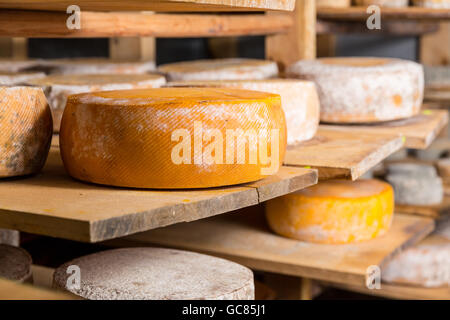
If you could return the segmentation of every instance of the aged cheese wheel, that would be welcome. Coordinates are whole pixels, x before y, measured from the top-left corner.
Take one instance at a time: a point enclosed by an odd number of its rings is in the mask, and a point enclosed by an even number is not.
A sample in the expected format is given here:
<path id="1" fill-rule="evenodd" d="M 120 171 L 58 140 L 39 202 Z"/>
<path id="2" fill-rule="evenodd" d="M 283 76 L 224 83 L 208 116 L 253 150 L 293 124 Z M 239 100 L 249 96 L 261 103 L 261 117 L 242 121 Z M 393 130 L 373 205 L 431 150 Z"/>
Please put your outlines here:
<path id="1" fill-rule="evenodd" d="M 253 59 L 233 58 L 231 59 L 199 60 L 194 61 L 180 62 L 163 65 L 158 68 L 159 71 L 165 74 L 169 81 L 193 81 L 216 80 L 235 80 L 264 79 L 276 77 L 278 74 L 278 68 L 276 62 L 270 61 Z"/>
<path id="2" fill-rule="evenodd" d="M 173 87 L 218 87 L 233 88 L 251 90 L 274 93 L 281 96 L 282 107 L 285 114 L 288 134 L 287 141 L 289 145 L 295 144 L 313 138 L 318 128 L 320 107 L 317 91 L 313 82 L 290 79 L 268 79 L 266 80 L 235 80 L 213 81 L 206 81 L 174 82 L 169 85 Z"/>
<path id="3" fill-rule="evenodd" d="M 429 8 L 440 9 L 450 9 L 450 0 L 412 0 L 414 5 L 417 6 Z"/>
<path id="4" fill-rule="evenodd" d="M 22 282 L 31 281 L 32 278 L 31 269 L 32 260 L 30 255 L 26 251 L 21 248 L 3 244 L 0 244 L 0 278 L 4 278 L 15 281 Z"/>
<path id="5" fill-rule="evenodd" d="M 15 230 L 5 229 L 1 229 L 0 227 L 0 244 L 5 244 L 13 246 L 18 246 L 20 243 L 20 235 L 19 231 Z"/>
<path id="6" fill-rule="evenodd" d="M 25 175 L 39 172 L 42 168 L 46 160 L 50 146 L 52 134 L 52 121 L 50 109 L 44 94 L 41 88 L 25 87 L 20 86 L 10 87 L 0 86 L 0 177 L 8 177 Z"/>
<path id="7" fill-rule="evenodd" d="M 127 61 L 117 61 L 105 58 L 75 58 L 71 59 L 61 59 L 47 60 L 40 64 L 50 69 L 49 72 L 53 74 L 144 74 L 155 70 L 155 63 L 152 61 L 133 61 L 135 62 Z"/>
<path id="8" fill-rule="evenodd" d="M 69 262 L 57 268 L 54 274 L 54 286 L 61 289 L 65 289 L 81 297 L 92 300 L 199 300 L 246 300 L 254 299 L 254 284 L 252 271 L 245 267 L 226 260 L 192 252 L 169 249 L 155 248 L 125 248 L 105 251 L 82 257 Z M 68 276 L 67 270 L 70 265 L 75 265 L 80 268 L 81 281 L 79 288 L 67 287 Z"/>
<path id="9" fill-rule="evenodd" d="M 266 205 L 266 215 L 268 223 L 272 230 L 283 236 L 303 241 L 329 244 L 350 243 L 368 240 L 385 234 L 390 227 L 392 219 L 394 206 L 394 196 L 392 188 L 389 184 L 376 180 L 363 180 L 353 181 L 330 180 L 294 193 L 268 201 Z"/>
<path id="10" fill-rule="evenodd" d="M 287 71 L 288 76 L 314 81 L 317 85 L 321 104 L 321 121 L 336 123 L 359 123 L 384 121 L 400 119 L 410 117 L 419 113 L 423 101 L 424 83 L 423 69 L 421 65 L 414 62 L 396 59 L 378 58 L 324 58 L 315 60 L 303 60 L 289 67 Z"/>
<path id="11" fill-rule="evenodd" d="M 316 0 L 316 6 L 319 7 L 349 7 L 351 4 L 351 0 Z"/>
<path id="12" fill-rule="evenodd" d="M 90 93 L 69 96 L 62 120 L 60 134 L 61 155 L 66 169 L 71 176 L 84 181 L 116 186 L 146 188 L 203 188 L 238 184 L 257 180 L 277 172 L 284 156 L 286 144 L 286 125 L 279 95 L 252 91 L 221 88 L 161 88 L 157 89 L 127 90 Z"/>
<path id="13" fill-rule="evenodd" d="M 409 0 L 354 0 L 355 5 L 360 6 L 364 6 L 377 5 L 383 7 L 408 7 L 409 3 Z"/>
<path id="14" fill-rule="evenodd" d="M 53 126 L 55 132 L 59 132 L 61 120 L 68 96 L 72 94 L 99 91 L 104 91 L 128 89 L 151 88 L 156 88 L 165 84 L 165 79 L 162 75 L 150 74 L 83 74 L 81 75 L 51 75 L 44 78 L 35 79 L 27 81 L 28 84 L 42 87 L 46 95 L 50 105 L 53 117 Z"/>
<path id="15" fill-rule="evenodd" d="M 13 85 L 22 84 L 32 79 L 42 78 L 45 77 L 45 73 L 41 72 L 0 72 L 0 85 Z"/>
<path id="16" fill-rule="evenodd" d="M 25 59 L 27 60 L 21 59 L 16 59 L 0 58 L 0 72 L 4 72 L 8 73 L 25 71 L 36 67 L 40 65 L 41 61 L 39 60 Z"/>

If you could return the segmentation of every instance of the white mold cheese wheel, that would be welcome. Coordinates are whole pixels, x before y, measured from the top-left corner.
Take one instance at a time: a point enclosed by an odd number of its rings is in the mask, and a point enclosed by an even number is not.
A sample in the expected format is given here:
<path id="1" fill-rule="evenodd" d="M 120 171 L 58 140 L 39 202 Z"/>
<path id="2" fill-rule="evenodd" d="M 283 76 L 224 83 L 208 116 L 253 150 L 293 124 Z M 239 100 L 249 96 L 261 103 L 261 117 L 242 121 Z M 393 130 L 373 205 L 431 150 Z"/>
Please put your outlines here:
<path id="1" fill-rule="evenodd" d="M 45 77 L 45 73 L 41 72 L 0 72 L 0 85 L 7 85 L 9 86 L 14 85 L 23 84 L 30 80 L 35 79 L 41 78 Z"/>
<path id="2" fill-rule="evenodd" d="M 349 7 L 351 4 L 351 0 L 316 0 L 316 4 L 318 8 L 321 7 Z"/>
<path id="3" fill-rule="evenodd" d="M 0 244 L 0 279 L 4 278 L 15 281 L 20 282 L 30 281 L 32 277 L 31 270 L 32 260 L 30 255 L 24 249 L 4 244 Z"/>
<path id="4" fill-rule="evenodd" d="M 278 68 L 276 63 L 272 61 L 252 59 L 235 58 L 229 59 L 201 60 L 174 63 L 163 65 L 158 68 L 160 72 L 164 73 L 169 81 L 194 81 L 217 80 L 250 80 L 272 78 L 278 76 Z"/>
<path id="5" fill-rule="evenodd" d="M 153 61 L 132 62 L 130 61 L 119 61 L 103 58 L 74 58 L 72 59 L 61 59 L 47 60 L 41 64 L 48 68 L 51 74 L 130 74 L 143 74 L 154 71 L 156 67 Z"/>
<path id="6" fill-rule="evenodd" d="M 244 90 L 220 88 L 161 88 L 153 89 L 110 91 L 89 93 L 69 96 L 62 120 L 60 134 L 60 145 L 63 162 L 69 174 L 80 180 L 102 184 L 126 187 L 172 189 L 217 187 L 255 181 L 277 172 L 284 156 L 286 145 L 286 125 L 280 97 L 273 94 Z"/>
<path id="7" fill-rule="evenodd" d="M 11 87 L 0 86 L 0 177 L 8 177 L 19 176 L 36 173 L 40 171 L 45 163 L 50 146 L 52 135 L 52 123 L 51 112 L 44 94 L 41 88 L 26 87 L 19 86 Z"/>
<path id="8" fill-rule="evenodd" d="M 413 0 L 413 4 L 416 6 L 428 8 L 439 9 L 450 9 L 450 0 Z"/>
<path id="9" fill-rule="evenodd" d="M 408 7 L 409 3 L 409 0 L 354 0 L 355 5 L 358 6 L 364 6 L 377 5 L 383 7 L 391 7 L 395 8 L 404 7 Z"/>
<path id="10" fill-rule="evenodd" d="M 300 61 L 289 67 L 287 72 L 289 76 L 313 81 L 317 84 L 321 106 L 321 121 L 333 123 L 365 123 L 385 121 L 407 118 L 418 114 L 422 105 L 424 92 L 424 76 L 422 66 L 414 62 L 396 59 L 380 58 L 352 58 L 325 58 L 314 60 L 306 60 Z"/>
<path id="11" fill-rule="evenodd" d="M 25 82 L 31 85 L 38 86 L 43 88 L 49 102 L 52 111 L 54 131 L 59 132 L 62 115 L 69 95 L 74 94 L 99 91 L 122 90 L 129 89 L 156 88 L 160 87 L 166 83 L 165 79 L 162 75 L 150 74 L 84 74 L 80 75 L 51 75 L 44 78 L 34 79 Z"/>
<path id="12" fill-rule="evenodd" d="M 40 60 L 24 59 L 14 59 L 0 58 L 0 72 L 4 72 L 9 73 L 25 71 L 39 66 L 40 64 Z"/>
<path id="13" fill-rule="evenodd" d="M 309 81 L 304 81 L 292 79 L 269 79 L 265 80 L 235 80 L 213 81 L 200 81 L 178 82 L 169 83 L 173 87 L 216 87 L 233 88 L 267 92 L 281 95 L 282 108 L 285 114 L 288 134 L 287 143 L 291 145 L 311 139 L 316 134 L 319 122 L 320 106 L 317 91 L 314 83 Z"/>
<path id="14" fill-rule="evenodd" d="M 69 262 L 57 268 L 54 274 L 54 287 L 67 290 L 81 297 L 92 300 L 254 300 L 254 283 L 252 271 L 245 267 L 226 260 L 192 252 L 169 249 L 155 248 L 126 248 L 105 251 L 85 256 Z M 77 265 L 81 270 L 81 281 L 79 289 L 67 287 L 67 280 L 69 276 L 66 269 L 71 265 Z"/>
<path id="15" fill-rule="evenodd" d="M 364 180 L 352 181 L 330 180 L 288 195 L 271 200 L 266 203 L 266 216 L 269 225 L 274 232 L 286 237 L 308 242 L 330 244 L 353 243 L 373 239 L 386 233 L 389 229 L 392 221 L 394 206 L 394 196 L 392 187 L 388 184 L 377 180 Z"/>
<path id="16" fill-rule="evenodd" d="M 383 282 L 404 284 L 428 287 L 444 287 L 450 285 L 450 240 L 437 234 L 433 234 L 415 246 L 407 249 L 397 255 L 382 268 L 381 274 Z"/>

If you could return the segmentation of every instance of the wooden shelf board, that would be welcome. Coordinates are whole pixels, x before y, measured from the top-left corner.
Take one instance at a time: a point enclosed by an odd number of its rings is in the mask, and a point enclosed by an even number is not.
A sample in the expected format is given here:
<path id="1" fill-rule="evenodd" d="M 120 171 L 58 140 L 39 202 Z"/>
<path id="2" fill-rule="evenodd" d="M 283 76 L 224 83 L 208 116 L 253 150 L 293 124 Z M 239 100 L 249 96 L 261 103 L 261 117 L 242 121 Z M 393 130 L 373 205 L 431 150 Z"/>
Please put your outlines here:
<path id="1" fill-rule="evenodd" d="M 396 204 L 395 208 L 396 212 L 407 214 L 417 215 L 431 218 L 436 219 L 440 219 L 445 217 L 449 215 L 450 211 L 450 196 L 444 196 L 442 203 L 437 205 L 422 206 L 408 205 L 402 205 Z"/>
<path id="2" fill-rule="evenodd" d="M 76 296 L 63 292 L 53 291 L 46 289 L 41 288 L 27 284 L 22 284 L 4 279 L 0 279 L 0 300 L 79 300 Z"/>
<path id="3" fill-rule="evenodd" d="M 82 10 L 91 11 L 148 11 L 171 12 L 178 12 L 182 11 L 186 12 L 207 11 L 255 11 L 276 10 L 293 11 L 295 4 L 295 0 L 130 0 L 126 1 L 116 0 L 78 0 L 75 4 L 79 6 Z M 66 11 L 68 6 L 73 5 L 75 2 L 68 0 L 53 0 L 49 1 L 35 0 L 2 0 L 0 4 L 0 8 L 34 10 Z"/>
<path id="4" fill-rule="evenodd" d="M 434 9 L 415 7 L 410 7 L 406 8 L 381 8 L 381 18 L 387 20 L 387 19 L 410 20 L 450 20 L 450 10 L 446 9 Z M 326 20 L 345 21 L 366 21 L 371 14 L 367 12 L 367 7 L 334 8 L 328 7 L 326 8 L 317 8 L 317 15 L 318 19 Z"/>
<path id="5" fill-rule="evenodd" d="M 449 118 L 447 110 L 434 110 L 425 110 L 417 116 L 406 119 L 386 122 L 378 124 L 368 125 L 360 125 L 356 124 L 352 125 L 323 125 L 322 127 L 330 129 L 338 129 L 358 135 L 365 133 L 370 133 L 376 135 L 384 135 L 384 134 L 405 136 L 405 147 L 413 149 L 426 149 L 434 140 L 447 123 Z"/>
<path id="6" fill-rule="evenodd" d="M 0 10 L 0 36 L 4 37 L 75 38 L 110 37 L 126 37 L 147 36 L 168 38 L 173 37 L 207 37 L 253 35 L 268 35 L 288 31 L 293 25 L 293 18 L 286 14 L 269 15 L 257 14 L 244 14 L 240 15 L 224 14 L 154 14 L 134 12 L 81 12 L 81 29 L 68 29 L 66 23 L 68 16 L 65 12 L 46 12 L 19 10 Z"/>
<path id="7" fill-rule="evenodd" d="M 366 133 L 356 134 L 352 131 L 346 130 L 336 126 L 332 127 L 321 125 L 316 135 L 312 140 L 301 143 L 295 146 L 288 147 L 285 158 L 284 164 L 288 166 L 309 167 L 319 170 L 319 179 L 348 179 L 355 180 L 393 153 L 402 148 L 403 144 L 402 138 L 396 133 L 382 135 Z"/>
<path id="8" fill-rule="evenodd" d="M 46 166 L 40 174 L 30 177 L 3 180 L 0 186 L 0 227 L 73 240 L 95 242 L 127 235 L 181 222 L 196 220 L 253 205 L 309 186 L 317 183 L 317 171 L 302 168 L 282 167 L 277 174 L 257 182 L 228 187 L 196 190 L 150 190 L 117 188 L 83 183 L 70 178 L 65 172 L 60 159 L 58 148 L 52 147 Z"/>
<path id="9" fill-rule="evenodd" d="M 387 261 L 397 252 L 418 242 L 434 229 L 434 220 L 415 216 L 396 214 L 390 231 L 382 237 L 362 243 L 346 245 L 328 245 L 307 243 L 285 238 L 272 233 L 267 227 L 261 205 L 243 210 L 239 213 L 229 214 L 185 224 L 172 226 L 104 243 L 113 246 L 145 246 L 157 245 L 185 249 L 209 254 L 232 260 L 257 270 L 300 277 L 359 285 L 364 285 L 367 268 L 372 265 L 380 266 Z"/>

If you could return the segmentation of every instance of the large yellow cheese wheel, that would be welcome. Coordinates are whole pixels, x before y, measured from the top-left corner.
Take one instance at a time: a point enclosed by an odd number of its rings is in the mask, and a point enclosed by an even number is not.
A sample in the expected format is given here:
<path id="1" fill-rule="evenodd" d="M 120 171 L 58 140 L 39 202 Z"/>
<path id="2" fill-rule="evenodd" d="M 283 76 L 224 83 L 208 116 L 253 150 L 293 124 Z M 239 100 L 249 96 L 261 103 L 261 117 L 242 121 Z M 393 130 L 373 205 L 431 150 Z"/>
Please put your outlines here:
<path id="1" fill-rule="evenodd" d="M 38 88 L 17 86 L 13 87 L 0 87 L 0 177 L 8 177 L 25 175 L 35 173 L 41 170 L 46 160 L 50 146 L 52 134 L 52 122 L 51 113 L 46 99 L 42 89 Z"/>
<path id="2" fill-rule="evenodd" d="M 77 179 L 108 185 L 147 188 L 202 188 L 237 184 L 257 180 L 277 171 L 284 156 L 286 144 L 286 125 L 279 95 L 232 89 L 192 88 L 161 88 L 154 89 L 111 91 L 81 94 L 69 96 L 62 120 L 60 134 L 61 155 L 68 173 Z"/>
<path id="3" fill-rule="evenodd" d="M 23 84 L 28 81 L 32 79 L 42 78 L 45 77 L 45 73 L 41 72 L 0 72 L 0 85 L 16 85 Z"/>
<path id="4" fill-rule="evenodd" d="M 321 182 L 319 184 L 291 194 L 268 201 L 266 205 L 266 214 L 269 225 L 275 232 L 283 236 L 303 241 L 331 244 L 359 242 L 375 238 L 387 232 L 391 224 L 394 206 L 394 196 L 392 187 L 388 184 L 377 180 L 342 181 L 338 180 Z"/>
<path id="5" fill-rule="evenodd" d="M 377 5 L 383 7 L 394 7 L 392 8 L 399 7 L 408 7 L 409 3 L 409 0 L 354 0 L 355 5 L 360 6 L 364 6 Z"/>
<path id="6" fill-rule="evenodd" d="M 80 75 L 51 75 L 44 78 L 33 79 L 26 81 L 27 84 L 42 87 L 46 95 L 50 105 L 53 117 L 54 132 L 59 132 L 61 120 L 68 96 L 72 94 L 99 91 L 134 89 L 147 88 L 157 88 L 166 83 L 164 76 L 153 74 L 82 74 Z"/>
<path id="7" fill-rule="evenodd" d="M 317 91 L 314 83 L 309 81 L 304 81 L 292 79 L 267 79 L 265 80 L 235 80 L 213 81 L 195 81 L 173 82 L 168 85 L 174 87 L 218 87 L 233 88 L 251 90 L 274 93 L 281 96 L 283 112 L 285 112 L 288 134 L 287 145 L 291 145 L 313 138 L 318 128 L 320 107 Z"/>
<path id="8" fill-rule="evenodd" d="M 358 123 L 387 121 L 410 117 L 418 114 L 422 105 L 424 92 L 424 73 L 421 65 L 411 61 L 399 60 L 401 59 L 348 57 L 349 58 L 323 58 L 315 60 L 302 60 L 289 67 L 287 71 L 288 76 L 314 81 L 317 85 L 321 104 L 321 121 L 336 123 Z"/>
<path id="9" fill-rule="evenodd" d="M 166 75 L 169 81 L 194 81 L 217 80 L 236 80 L 263 79 L 272 78 L 278 76 L 278 68 L 276 62 L 263 60 L 238 58 L 232 58 L 230 59 L 200 60 L 174 63 L 160 66 L 158 70 Z"/>
<path id="10" fill-rule="evenodd" d="M 450 0 L 412 0 L 414 5 L 417 6 L 429 8 L 440 9 L 450 9 Z"/>

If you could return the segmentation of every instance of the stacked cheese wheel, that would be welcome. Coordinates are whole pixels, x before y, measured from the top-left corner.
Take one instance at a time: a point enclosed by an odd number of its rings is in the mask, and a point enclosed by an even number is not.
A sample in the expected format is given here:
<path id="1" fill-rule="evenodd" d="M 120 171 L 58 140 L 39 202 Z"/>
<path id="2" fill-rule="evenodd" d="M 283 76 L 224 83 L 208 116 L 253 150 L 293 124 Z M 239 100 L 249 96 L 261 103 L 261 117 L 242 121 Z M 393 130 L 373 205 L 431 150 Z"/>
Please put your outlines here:
<path id="1" fill-rule="evenodd" d="M 423 101 L 424 81 L 423 69 L 421 65 L 414 62 L 395 59 L 379 58 L 323 58 L 321 59 L 300 61 L 288 68 L 287 74 L 292 77 L 314 81 L 317 85 L 321 104 L 321 121 L 336 123 L 364 123 L 395 120 L 410 117 L 419 113 Z"/>
<path id="2" fill-rule="evenodd" d="M 46 160 L 50 146 L 52 134 L 52 122 L 51 113 L 45 96 L 41 88 L 25 87 L 4 87 L 0 86 L 0 98 L 1 102 L 0 115 L 0 177 L 7 177 L 18 176 L 36 173 L 41 170 Z"/>
<path id="3" fill-rule="evenodd" d="M 413 0 L 413 4 L 416 6 L 424 7 L 428 8 L 441 9 L 450 9 L 450 0 Z"/>
<path id="4" fill-rule="evenodd" d="M 253 59 L 234 58 L 232 59 L 200 60 L 185 62 L 181 62 L 163 65 L 158 68 L 160 72 L 164 73 L 169 81 L 193 81 L 216 80 L 231 80 L 264 79 L 276 77 L 278 74 L 278 68 L 276 62 Z"/>
<path id="5" fill-rule="evenodd" d="M 251 90 L 274 93 L 281 96 L 282 107 L 286 117 L 287 129 L 288 133 L 287 144 L 292 145 L 310 139 L 314 136 L 317 130 L 319 121 L 319 111 L 320 107 L 316 88 L 313 82 L 290 79 L 269 79 L 265 80 L 235 80 L 213 81 L 195 81 L 170 83 L 174 87 L 218 87 L 233 88 Z"/>
<path id="6" fill-rule="evenodd" d="M 60 145 L 63 162 L 69 174 L 77 179 L 108 185 L 143 188 L 203 188 L 237 184 L 258 180 L 277 171 L 284 157 L 286 145 L 286 125 L 279 95 L 235 89 L 193 88 L 162 88 L 157 89 L 110 91 L 89 93 L 69 96 L 62 120 L 60 134 Z"/>
<path id="7" fill-rule="evenodd" d="M 384 7 L 408 7 L 409 3 L 409 0 L 354 0 L 356 6 L 365 6 L 376 5 Z"/>
<path id="8" fill-rule="evenodd" d="M 266 205 L 266 214 L 269 225 L 275 232 L 283 236 L 303 241 L 319 243 L 333 244 L 359 242 L 375 238 L 386 233 L 390 227 L 392 219 L 394 206 L 394 197 L 392 188 L 389 184 L 376 180 L 359 180 L 354 182 L 350 181 L 326 181 L 300 191 L 268 201 Z"/>
<path id="9" fill-rule="evenodd" d="M 0 85 L 15 85 L 22 84 L 30 80 L 45 77 L 45 73 L 41 72 L 0 72 Z"/>
<path id="10" fill-rule="evenodd" d="M 42 87 L 48 99 L 52 111 L 53 119 L 54 131 L 58 132 L 60 128 L 61 118 L 69 95 L 74 94 L 87 92 L 146 88 L 156 88 L 165 84 L 165 77 L 153 74 L 110 74 L 106 75 L 100 74 L 83 74 L 81 75 L 53 75 L 43 78 L 28 80 L 26 84 Z"/>

